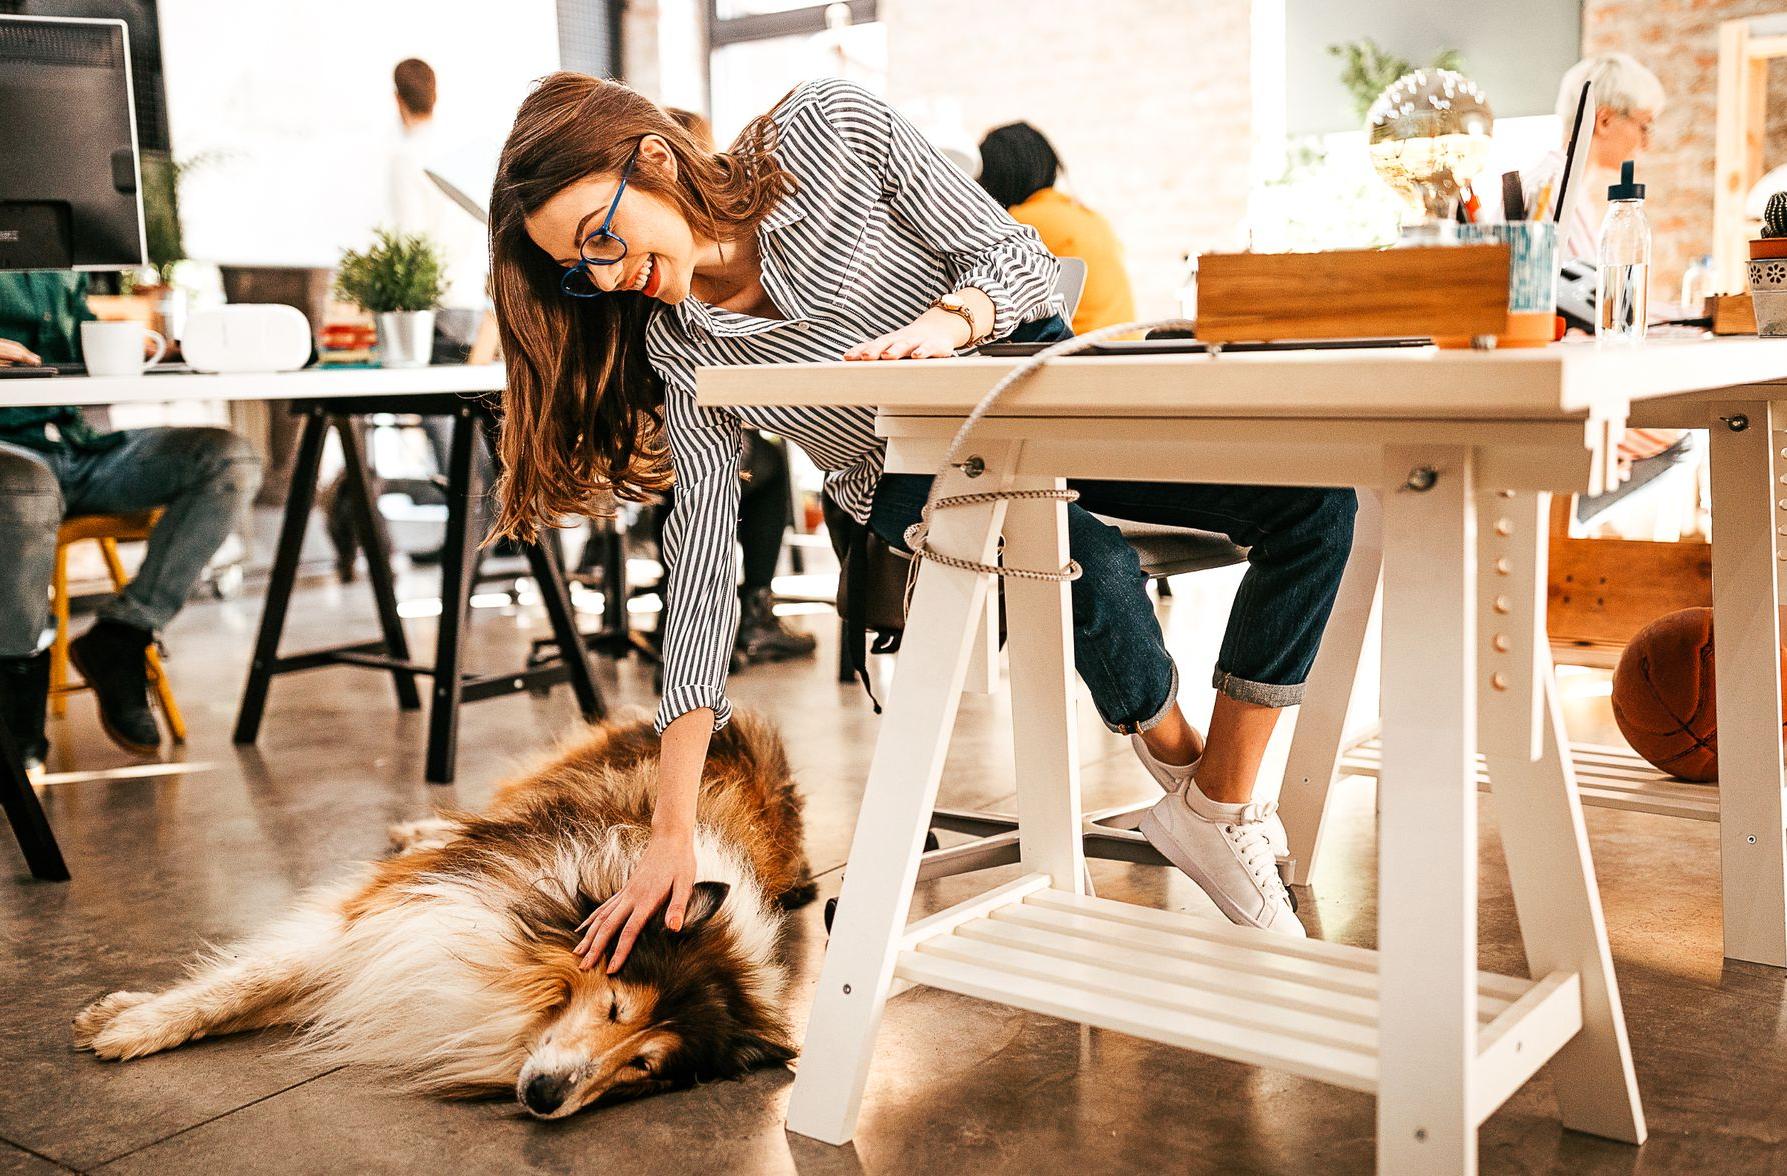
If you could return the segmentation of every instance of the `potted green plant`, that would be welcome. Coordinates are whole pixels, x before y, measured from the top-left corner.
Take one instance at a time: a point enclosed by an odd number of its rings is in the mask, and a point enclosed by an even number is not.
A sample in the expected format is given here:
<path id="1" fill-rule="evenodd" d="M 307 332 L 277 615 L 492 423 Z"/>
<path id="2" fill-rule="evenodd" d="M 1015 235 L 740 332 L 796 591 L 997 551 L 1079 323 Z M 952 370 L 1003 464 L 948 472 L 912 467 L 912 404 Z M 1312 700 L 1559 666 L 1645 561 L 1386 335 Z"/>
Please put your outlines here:
<path id="1" fill-rule="evenodd" d="M 381 367 L 415 367 L 428 365 L 432 351 L 434 316 L 444 290 L 444 265 L 441 251 L 429 238 L 382 229 L 375 232 L 374 243 L 363 252 L 348 250 L 341 256 L 336 281 L 337 294 L 374 315 Z"/>

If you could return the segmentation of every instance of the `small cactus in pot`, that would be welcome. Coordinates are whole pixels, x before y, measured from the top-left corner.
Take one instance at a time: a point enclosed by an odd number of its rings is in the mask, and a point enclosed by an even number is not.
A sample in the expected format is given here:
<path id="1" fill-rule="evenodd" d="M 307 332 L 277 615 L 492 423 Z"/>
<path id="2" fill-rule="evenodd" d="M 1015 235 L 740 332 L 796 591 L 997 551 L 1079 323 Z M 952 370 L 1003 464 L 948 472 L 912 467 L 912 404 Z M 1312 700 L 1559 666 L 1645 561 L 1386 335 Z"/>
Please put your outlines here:
<path id="1" fill-rule="evenodd" d="M 1748 283 L 1759 335 L 1765 337 L 1787 337 L 1787 192 L 1777 192 L 1770 197 L 1765 207 L 1762 237 L 1749 242 Z"/>

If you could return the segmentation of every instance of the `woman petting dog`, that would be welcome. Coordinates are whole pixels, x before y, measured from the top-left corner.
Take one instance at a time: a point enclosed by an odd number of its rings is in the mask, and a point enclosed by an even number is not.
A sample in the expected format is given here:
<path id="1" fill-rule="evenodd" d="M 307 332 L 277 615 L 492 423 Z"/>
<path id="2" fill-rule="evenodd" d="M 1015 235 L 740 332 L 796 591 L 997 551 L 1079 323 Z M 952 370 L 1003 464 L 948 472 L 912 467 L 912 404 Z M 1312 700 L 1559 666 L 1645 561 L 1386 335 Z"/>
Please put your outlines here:
<path id="1" fill-rule="evenodd" d="M 991 339 L 1054 340 L 1070 335 L 1057 310 L 1057 259 L 883 101 L 855 84 L 832 79 L 803 84 L 745 129 L 727 153 L 708 153 L 652 102 L 619 83 L 564 72 L 547 78 L 523 103 L 503 152 L 491 204 L 493 293 L 509 375 L 500 444 L 506 468 L 497 533 L 524 538 L 608 491 L 630 498 L 676 485 L 675 506 L 665 530 L 664 690 L 656 721 L 662 743 L 651 839 L 626 883 L 591 915 L 577 946 L 584 967 L 617 971 L 658 912 L 673 931 L 686 920 L 697 877 L 693 838 L 698 784 L 710 741 L 732 716 L 725 685 L 739 611 L 732 550 L 739 502 L 740 429 L 759 428 L 798 443 L 827 475 L 826 491 L 843 510 L 896 547 L 920 516 L 930 479 L 886 474 L 870 408 L 709 408 L 696 403 L 697 366 L 840 359 L 877 362 L 943 358 Z M 1274 806 L 1253 803 L 1255 777 L 1281 709 L 1299 703 L 1350 549 L 1355 496 L 1349 491 L 1078 480 L 1079 503 L 1069 506 L 1070 550 L 1085 572 L 1072 586 L 1076 666 L 1107 726 L 1130 737 L 1136 755 L 1166 794 L 1141 825 L 1151 842 L 1198 883 L 1233 922 L 1304 935 L 1274 865 Z M 1219 697 L 1205 738 L 1177 705 L 1178 682 L 1133 549 L 1095 515 L 1223 533 L 1250 553 L 1214 673 Z"/>

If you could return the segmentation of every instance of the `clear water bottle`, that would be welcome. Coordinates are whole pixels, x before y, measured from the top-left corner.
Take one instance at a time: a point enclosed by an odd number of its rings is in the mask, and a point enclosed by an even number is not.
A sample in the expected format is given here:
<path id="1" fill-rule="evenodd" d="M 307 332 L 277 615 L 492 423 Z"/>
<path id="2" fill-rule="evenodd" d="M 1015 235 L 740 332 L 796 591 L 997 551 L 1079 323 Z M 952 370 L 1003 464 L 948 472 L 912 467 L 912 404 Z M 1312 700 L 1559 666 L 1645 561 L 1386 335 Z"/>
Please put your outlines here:
<path id="1" fill-rule="evenodd" d="M 1650 232 L 1643 208 L 1645 185 L 1634 183 L 1634 163 L 1629 159 L 1622 164 L 1621 182 L 1609 187 L 1607 212 L 1601 228 L 1597 293 L 1597 343 L 1606 347 L 1642 344 L 1647 330 L 1648 288 L 1651 248 Z"/>
<path id="2" fill-rule="evenodd" d="M 1701 315 L 1707 298 L 1716 292 L 1712 259 L 1711 255 L 1702 255 L 1686 268 L 1683 277 L 1681 303 L 1685 315 L 1692 317 Z"/>

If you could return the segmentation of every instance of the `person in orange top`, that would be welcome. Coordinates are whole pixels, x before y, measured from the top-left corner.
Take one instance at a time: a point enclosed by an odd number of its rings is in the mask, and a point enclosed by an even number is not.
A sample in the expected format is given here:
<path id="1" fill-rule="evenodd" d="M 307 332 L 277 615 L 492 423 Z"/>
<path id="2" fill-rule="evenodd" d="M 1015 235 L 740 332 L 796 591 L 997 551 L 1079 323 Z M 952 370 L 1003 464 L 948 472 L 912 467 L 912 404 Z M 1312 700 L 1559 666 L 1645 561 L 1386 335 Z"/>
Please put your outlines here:
<path id="1" fill-rule="evenodd" d="M 979 184 L 1019 222 L 1035 228 L 1047 248 L 1058 257 L 1083 258 L 1088 270 L 1084 290 L 1071 325 L 1076 334 L 1135 319 L 1134 301 L 1118 238 L 1106 218 L 1054 187 L 1062 165 L 1047 137 L 1026 122 L 1016 122 L 991 130 L 978 145 L 982 160 Z"/>

